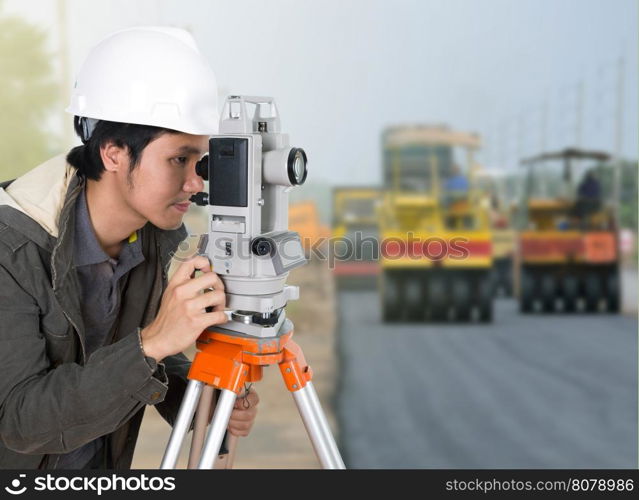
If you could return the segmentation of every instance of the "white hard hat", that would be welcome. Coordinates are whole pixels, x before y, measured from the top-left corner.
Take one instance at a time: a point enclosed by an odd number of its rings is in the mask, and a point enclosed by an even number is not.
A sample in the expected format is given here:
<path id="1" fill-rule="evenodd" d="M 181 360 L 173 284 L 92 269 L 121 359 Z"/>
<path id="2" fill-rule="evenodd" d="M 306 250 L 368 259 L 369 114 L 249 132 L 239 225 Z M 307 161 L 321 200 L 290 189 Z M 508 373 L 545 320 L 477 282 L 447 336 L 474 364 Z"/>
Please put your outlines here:
<path id="1" fill-rule="evenodd" d="M 196 135 L 212 135 L 218 133 L 219 119 L 217 100 L 217 85 L 214 72 L 200 53 L 192 36 L 186 30 L 163 27 L 138 27 L 120 31 L 108 36 L 91 50 L 78 73 L 67 112 L 80 117 L 126 123 L 156 126 Z"/>

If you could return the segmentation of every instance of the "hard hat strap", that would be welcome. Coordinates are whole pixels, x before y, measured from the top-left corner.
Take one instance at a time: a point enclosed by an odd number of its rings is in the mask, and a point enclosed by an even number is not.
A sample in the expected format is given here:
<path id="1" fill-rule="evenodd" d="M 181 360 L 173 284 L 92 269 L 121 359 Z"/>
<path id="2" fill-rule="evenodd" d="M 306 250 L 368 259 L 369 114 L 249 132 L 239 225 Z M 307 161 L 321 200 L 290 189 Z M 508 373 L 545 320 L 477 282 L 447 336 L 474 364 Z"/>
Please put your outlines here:
<path id="1" fill-rule="evenodd" d="M 84 117 L 80 117 L 80 122 L 82 130 L 82 136 L 81 138 L 83 143 L 88 142 L 99 120 L 91 118 Z"/>

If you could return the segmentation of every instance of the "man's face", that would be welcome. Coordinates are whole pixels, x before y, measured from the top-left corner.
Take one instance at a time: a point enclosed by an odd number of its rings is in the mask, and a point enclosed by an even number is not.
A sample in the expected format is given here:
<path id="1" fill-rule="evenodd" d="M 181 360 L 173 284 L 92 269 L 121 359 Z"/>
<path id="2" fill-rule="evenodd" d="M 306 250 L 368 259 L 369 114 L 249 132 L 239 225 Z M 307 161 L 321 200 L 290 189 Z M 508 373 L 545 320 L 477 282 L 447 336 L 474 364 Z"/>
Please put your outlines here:
<path id="1" fill-rule="evenodd" d="M 203 179 L 195 173 L 195 164 L 208 150 L 208 136 L 179 133 L 175 134 L 165 133 L 150 143 L 143 151 L 138 165 L 130 172 L 119 173 L 122 192 L 127 204 L 142 217 L 161 229 L 175 229 L 181 225 L 183 217 L 191 204 L 189 200 L 192 195 L 204 189 Z"/>

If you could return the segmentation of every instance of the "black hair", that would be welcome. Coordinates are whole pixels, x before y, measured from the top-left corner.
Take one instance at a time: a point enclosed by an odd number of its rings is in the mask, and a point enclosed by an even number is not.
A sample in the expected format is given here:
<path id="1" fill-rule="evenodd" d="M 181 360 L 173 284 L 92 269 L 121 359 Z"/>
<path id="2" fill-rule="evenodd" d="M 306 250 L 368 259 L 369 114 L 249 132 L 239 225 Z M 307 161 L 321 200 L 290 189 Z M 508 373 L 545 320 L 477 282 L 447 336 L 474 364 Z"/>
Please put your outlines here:
<path id="1" fill-rule="evenodd" d="M 100 148 L 110 142 L 121 148 L 126 148 L 130 159 L 130 172 L 138 165 L 144 149 L 149 143 L 166 133 L 176 134 L 180 132 L 169 129 L 152 126 L 122 123 L 103 120 L 98 121 L 89 139 L 85 140 L 83 132 L 83 123 L 80 117 L 74 116 L 74 128 L 76 133 L 82 140 L 83 144 L 72 149 L 67 155 L 66 159 L 69 164 L 77 169 L 78 174 L 88 179 L 99 180 L 105 169 L 100 154 Z"/>

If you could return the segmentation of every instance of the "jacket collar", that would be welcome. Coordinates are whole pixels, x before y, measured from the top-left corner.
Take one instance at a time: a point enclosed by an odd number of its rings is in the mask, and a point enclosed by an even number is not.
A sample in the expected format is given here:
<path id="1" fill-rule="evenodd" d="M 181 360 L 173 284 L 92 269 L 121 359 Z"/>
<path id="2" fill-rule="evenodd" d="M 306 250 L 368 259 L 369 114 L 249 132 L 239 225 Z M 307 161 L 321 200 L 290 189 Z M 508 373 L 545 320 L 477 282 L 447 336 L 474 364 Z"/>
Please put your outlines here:
<path id="1" fill-rule="evenodd" d="M 42 248 L 52 253 L 52 266 L 55 259 L 55 273 L 58 278 L 67 272 L 71 264 L 72 241 L 67 241 L 74 232 L 68 225 L 74 218 L 73 210 L 77 196 L 84 188 L 85 182 L 77 173 L 76 169 L 67 163 L 64 155 L 59 155 L 42 164 L 13 181 L 7 188 L 0 188 L 0 206 L 7 206 L 9 210 L 0 210 L 0 220 L 22 234 Z M 157 242 L 162 264 L 166 268 L 178 244 L 185 238 L 187 233 L 184 225 L 175 230 L 160 230 L 148 222 L 142 229 L 142 237 L 150 237 Z"/>
<path id="2" fill-rule="evenodd" d="M 59 232 L 59 223 L 58 218 L 66 199 L 69 186 L 76 177 L 74 168 L 68 165 L 63 156 L 58 156 L 42 164 L 13 181 L 4 189 L 0 188 L 0 204 L 5 210 L 0 211 L 0 220 L 47 251 L 52 252 Z"/>
<path id="3" fill-rule="evenodd" d="M 36 223 L 41 229 L 54 238 L 59 236 L 59 222 L 58 217 L 66 201 L 70 185 L 77 179 L 76 169 L 67 164 L 63 155 L 59 155 L 31 170 L 15 180 L 5 189 L 0 189 L 0 205 L 7 205 L 26 215 Z M 34 226 L 22 228 L 23 234 L 31 239 L 35 239 Z"/>

